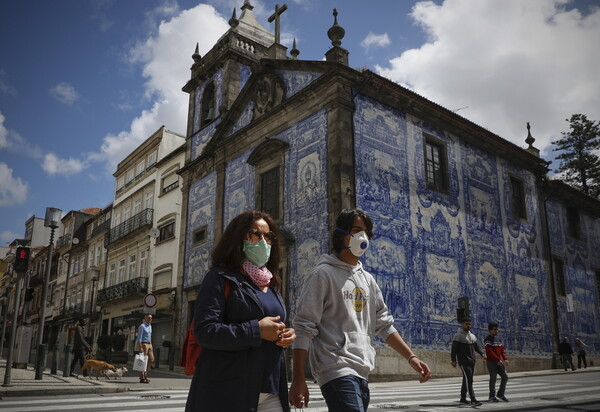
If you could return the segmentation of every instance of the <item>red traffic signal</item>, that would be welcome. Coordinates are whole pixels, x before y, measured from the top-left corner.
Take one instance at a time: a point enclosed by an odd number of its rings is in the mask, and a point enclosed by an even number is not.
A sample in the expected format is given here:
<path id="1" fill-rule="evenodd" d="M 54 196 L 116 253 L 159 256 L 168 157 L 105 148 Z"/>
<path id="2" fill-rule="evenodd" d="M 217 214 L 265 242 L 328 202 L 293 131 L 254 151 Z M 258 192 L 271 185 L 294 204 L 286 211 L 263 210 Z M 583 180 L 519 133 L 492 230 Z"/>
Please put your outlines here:
<path id="1" fill-rule="evenodd" d="M 14 268 L 16 272 L 22 273 L 26 272 L 28 267 L 30 256 L 30 248 L 26 247 L 18 247 L 16 253 L 16 257 L 14 265 Z"/>

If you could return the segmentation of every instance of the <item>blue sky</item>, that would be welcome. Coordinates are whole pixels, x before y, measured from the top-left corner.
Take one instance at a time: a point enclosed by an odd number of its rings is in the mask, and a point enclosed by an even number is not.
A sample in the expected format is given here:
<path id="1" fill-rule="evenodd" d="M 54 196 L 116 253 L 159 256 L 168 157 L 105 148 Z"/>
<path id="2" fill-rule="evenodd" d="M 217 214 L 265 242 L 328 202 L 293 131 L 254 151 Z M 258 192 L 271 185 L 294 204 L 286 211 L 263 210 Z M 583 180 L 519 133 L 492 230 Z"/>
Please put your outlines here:
<path id="1" fill-rule="evenodd" d="M 234 7 L 239 15 L 243 0 L 221 0 L 202 2 L 187 0 L 24 0 L 0 2 L 0 246 L 24 234 L 24 222 L 32 215 L 43 217 L 46 206 L 58 207 L 64 211 L 106 206 L 112 201 L 115 165 L 163 124 L 169 129 L 184 134 L 186 125 L 187 95 L 180 90 L 189 78 L 190 58 L 198 41 L 202 56 L 226 30 Z M 442 1 L 376 0 L 287 0 L 288 9 L 282 16 L 282 42 L 290 49 L 294 37 L 302 59 L 321 60 L 331 44 L 326 34 L 333 21 L 332 8 L 337 7 L 339 24 L 347 31 L 341 45 L 348 50 L 351 67 L 366 67 L 401 84 L 525 148 L 526 122 L 531 122 L 535 144 L 547 160 L 553 158 L 550 142 L 569 129 L 565 119 L 574 113 L 584 113 L 592 120 L 600 119 L 600 88 L 598 40 L 600 36 L 600 3 L 595 1 L 537 0 L 446 0 Z M 264 27 L 275 32 L 267 19 L 274 9 L 276 1 L 251 0 L 257 18 Z"/>

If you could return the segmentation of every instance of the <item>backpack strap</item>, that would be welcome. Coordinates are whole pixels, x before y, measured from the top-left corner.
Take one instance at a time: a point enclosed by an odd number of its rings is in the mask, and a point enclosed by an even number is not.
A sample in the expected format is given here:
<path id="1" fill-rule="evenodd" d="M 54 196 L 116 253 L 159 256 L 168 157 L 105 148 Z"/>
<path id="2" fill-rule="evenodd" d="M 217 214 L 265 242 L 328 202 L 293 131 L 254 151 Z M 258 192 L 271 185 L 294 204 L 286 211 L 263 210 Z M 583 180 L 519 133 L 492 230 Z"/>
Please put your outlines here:
<path id="1" fill-rule="evenodd" d="M 225 278 L 225 286 L 224 291 L 225 301 L 227 301 L 231 291 L 231 284 L 229 279 Z"/>

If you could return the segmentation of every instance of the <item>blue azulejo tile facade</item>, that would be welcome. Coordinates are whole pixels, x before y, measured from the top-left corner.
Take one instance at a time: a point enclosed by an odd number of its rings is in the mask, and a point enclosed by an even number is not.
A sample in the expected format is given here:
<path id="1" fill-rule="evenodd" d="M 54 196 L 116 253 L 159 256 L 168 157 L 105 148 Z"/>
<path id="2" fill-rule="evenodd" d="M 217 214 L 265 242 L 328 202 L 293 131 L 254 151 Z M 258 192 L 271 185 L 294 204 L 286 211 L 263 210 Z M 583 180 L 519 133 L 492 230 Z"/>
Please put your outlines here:
<path id="1" fill-rule="evenodd" d="M 457 299 L 467 297 L 474 330 L 481 341 L 487 334 L 487 322 L 499 322 L 509 356 L 534 360 L 537 368 L 549 368 L 560 336 L 579 337 L 588 344 L 588 358 L 600 355 L 600 202 L 547 178 L 547 163 L 533 150 L 525 150 L 434 103 L 371 72 L 353 70 L 344 63 L 344 52 L 328 54 L 327 61 L 303 61 L 273 57 L 265 51 L 260 61 L 256 47 L 232 58 L 227 47 L 211 51 L 205 66 L 196 66 L 195 78 L 183 89 L 194 94 L 183 188 L 187 203 L 183 284 L 191 299 L 209 267 L 212 246 L 231 219 L 243 211 L 260 207 L 262 173 L 277 166 L 280 185 L 278 221 L 285 237 L 284 294 L 292 317 L 305 280 L 321 254 L 329 252 L 329 238 L 336 215 L 345 207 L 360 207 L 374 219 L 374 238 L 362 261 L 376 279 L 399 331 L 412 348 L 428 355 L 447 354 L 457 327 Z M 214 85 L 219 117 L 201 126 L 202 95 L 208 83 Z M 432 144 L 440 149 L 439 159 L 432 159 L 443 172 L 443 185 L 432 187 L 428 153 Z M 451 374 L 446 361 L 435 370 Z M 194 235 L 205 229 L 202 243 Z"/>

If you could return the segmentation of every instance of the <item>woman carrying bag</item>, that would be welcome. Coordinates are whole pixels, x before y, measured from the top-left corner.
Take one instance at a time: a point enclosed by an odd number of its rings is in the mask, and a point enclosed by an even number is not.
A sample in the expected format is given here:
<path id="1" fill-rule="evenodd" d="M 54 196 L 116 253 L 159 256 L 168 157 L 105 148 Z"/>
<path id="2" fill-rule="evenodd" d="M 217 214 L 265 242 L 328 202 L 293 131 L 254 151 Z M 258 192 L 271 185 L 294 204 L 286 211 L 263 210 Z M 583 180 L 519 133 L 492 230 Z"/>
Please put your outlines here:
<path id="1" fill-rule="evenodd" d="M 291 345 L 295 338 L 294 329 L 286 327 L 287 319 L 285 305 L 281 296 L 281 279 L 278 272 L 280 258 L 278 230 L 272 218 L 267 214 L 257 211 L 241 213 L 230 222 L 212 253 L 211 270 L 207 273 L 198 290 L 194 315 L 194 334 L 197 341 L 202 347 L 190 388 L 185 412 L 236 411 L 289 411 L 285 358 L 283 349 Z M 231 289 L 226 299 L 225 293 L 226 287 Z"/>

